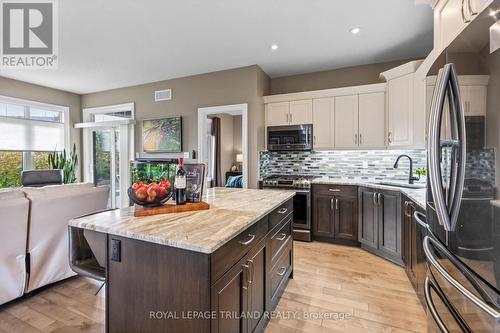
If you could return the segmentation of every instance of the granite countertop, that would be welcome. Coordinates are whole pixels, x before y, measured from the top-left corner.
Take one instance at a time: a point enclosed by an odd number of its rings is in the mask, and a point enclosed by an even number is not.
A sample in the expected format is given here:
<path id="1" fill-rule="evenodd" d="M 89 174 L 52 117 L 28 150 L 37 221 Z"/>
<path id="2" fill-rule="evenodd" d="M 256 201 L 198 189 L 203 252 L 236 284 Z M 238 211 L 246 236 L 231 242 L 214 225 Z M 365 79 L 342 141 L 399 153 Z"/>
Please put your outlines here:
<path id="1" fill-rule="evenodd" d="M 281 204 L 295 195 L 293 191 L 216 188 L 208 190 L 203 200 L 210 204 L 210 209 L 201 211 L 180 213 L 164 214 L 145 217 L 133 217 L 134 207 L 108 211 L 68 221 L 70 226 L 76 227 L 149 242 L 205 253 L 212 253 Z"/>
<path id="2" fill-rule="evenodd" d="M 313 184 L 322 184 L 345 185 L 360 186 L 373 188 L 377 189 L 386 190 L 398 191 L 405 195 L 419 205 L 422 209 L 426 209 L 426 188 L 415 189 L 413 188 L 407 188 L 395 186 L 377 184 L 377 183 L 368 181 L 360 180 L 339 179 L 335 178 L 317 178 L 312 181 Z"/>

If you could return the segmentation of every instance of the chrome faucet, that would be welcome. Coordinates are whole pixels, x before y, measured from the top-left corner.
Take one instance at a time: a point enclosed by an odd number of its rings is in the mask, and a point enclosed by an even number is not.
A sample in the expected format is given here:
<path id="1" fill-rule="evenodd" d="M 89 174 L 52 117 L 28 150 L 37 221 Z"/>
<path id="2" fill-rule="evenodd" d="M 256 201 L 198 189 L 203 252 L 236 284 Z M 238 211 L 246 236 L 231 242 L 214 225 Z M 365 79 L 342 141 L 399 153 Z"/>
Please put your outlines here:
<path id="1" fill-rule="evenodd" d="M 410 162 L 409 173 L 409 184 L 413 184 L 416 179 L 417 181 L 421 178 L 413 176 L 413 161 L 411 157 L 405 154 L 403 154 L 399 156 L 398 157 L 395 162 L 393 168 L 396 169 L 398 168 L 399 161 L 402 157 L 406 157 L 408 158 Z"/>

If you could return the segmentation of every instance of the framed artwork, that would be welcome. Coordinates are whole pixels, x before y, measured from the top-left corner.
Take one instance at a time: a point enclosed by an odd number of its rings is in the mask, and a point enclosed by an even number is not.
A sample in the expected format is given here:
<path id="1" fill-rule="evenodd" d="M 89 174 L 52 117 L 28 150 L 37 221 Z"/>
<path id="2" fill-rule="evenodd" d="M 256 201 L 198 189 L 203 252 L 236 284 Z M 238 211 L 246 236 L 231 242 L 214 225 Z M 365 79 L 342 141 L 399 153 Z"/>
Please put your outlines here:
<path id="1" fill-rule="evenodd" d="M 143 151 L 147 153 L 177 153 L 182 152 L 182 117 L 179 116 L 173 117 L 157 119 L 143 120 L 142 125 Z"/>

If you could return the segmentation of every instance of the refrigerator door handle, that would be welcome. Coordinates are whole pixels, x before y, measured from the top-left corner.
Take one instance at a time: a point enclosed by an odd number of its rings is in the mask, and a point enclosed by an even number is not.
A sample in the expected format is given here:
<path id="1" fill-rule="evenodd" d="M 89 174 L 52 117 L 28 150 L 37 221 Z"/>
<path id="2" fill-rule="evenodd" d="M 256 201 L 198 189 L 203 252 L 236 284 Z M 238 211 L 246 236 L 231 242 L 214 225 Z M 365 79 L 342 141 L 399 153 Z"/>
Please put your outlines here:
<path id="1" fill-rule="evenodd" d="M 439 223 L 443 226 L 446 231 L 453 231 L 455 228 L 459 212 L 465 177 L 466 150 L 465 133 L 465 119 L 461 101 L 457 75 L 453 64 L 448 64 L 439 70 L 436 86 L 431 105 L 431 112 L 429 126 L 429 138 L 428 142 L 429 162 L 429 180 Z M 449 176 L 451 180 L 449 191 L 445 196 L 441 167 L 443 147 L 450 147 L 452 152 L 452 168 Z M 445 98 L 448 93 L 451 120 L 452 124 L 452 140 L 445 141 L 441 142 L 441 124 L 443 120 L 444 106 Z"/>
<path id="2" fill-rule="evenodd" d="M 461 294 L 470 301 L 486 313 L 492 317 L 498 322 L 500 322 L 500 313 L 498 310 L 491 306 L 471 292 L 460 283 L 452 277 L 434 256 L 430 247 L 430 243 L 432 242 L 434 246 L 440 250 L 444 254 L 448 255 L 448 252 L 444 246 L 437 241 L 428 236 L 425 236 L 423 242 L 423 247 L 428 263 L 449 283 Z M 450 255 L 449 255 L 451 260 L 451 253 Z"/>
<path id="3" fill-rule="evenodd" d="M 450 104 L 453 103 L 453 111 L 451 114 L 452 136 L 457 138 L 458 145 L 452 148 L 452 174 L 450 188 L 450 194 L 448 203 L 451 231 L 455 230 L 458 219 L 464 187 L 465 179 L 466 155 L 466 141 L 465 114 L 463 108 L 457 74 L 453 64 L 449 64 L 450 68 L 450 86 L 452 98 L 450 100 Z"/>
<path id="4" fill-rule="evenodd" d="M 449 333 L 448 329 L 439 315 L 434 305 L 430 291 L 431 287 L 435 290 L 434 286 L 431 286 L 431 282 L 428 276 L 425 278 L 424 287 L 424 295 L 427 306 L 429 311 L 435 322 L 441 331 L 443 333 Z M 439 297 L 439 292 L 438 295 Z"/>
<path id="5" fill-rule="evenodd" d="M 429 229 L 428 223 L 424 222 L 426 220 L 426 216 L 423 214 L 417 211 L 414 212 L 414 217 L 417 223 L 422 227 L 426 229 Z"/>

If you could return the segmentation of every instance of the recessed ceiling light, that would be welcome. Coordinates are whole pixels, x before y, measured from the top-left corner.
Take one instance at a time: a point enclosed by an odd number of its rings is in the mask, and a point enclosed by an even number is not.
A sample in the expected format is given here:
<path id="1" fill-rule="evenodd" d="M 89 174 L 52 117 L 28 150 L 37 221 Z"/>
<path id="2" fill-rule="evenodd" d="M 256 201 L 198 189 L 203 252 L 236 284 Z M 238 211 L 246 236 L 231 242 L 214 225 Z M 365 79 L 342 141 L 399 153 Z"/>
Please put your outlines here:
<path id="1" fill-rule="evenodd" d="M 353 34 L 358 34 L 361 30 L 361 28 L 357 27 L 353 27 L 355 28 L 350 29 L 350 32 Z"/>
<path id="2" fill-rule="evenodd" d="M 276 44 L 272 44 L 271 47 L 272 50 L 275 51 L 278 49 L 278 45 Z"/>

